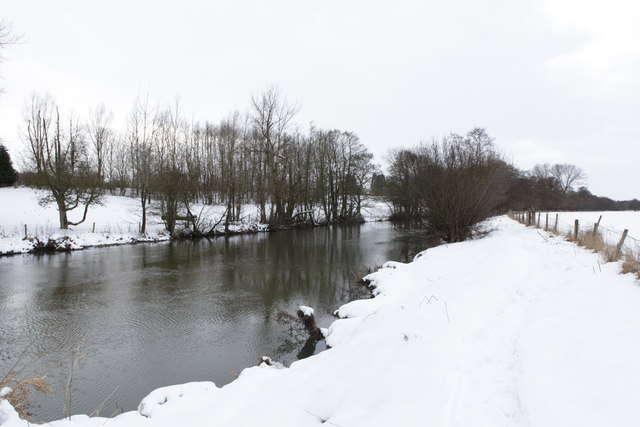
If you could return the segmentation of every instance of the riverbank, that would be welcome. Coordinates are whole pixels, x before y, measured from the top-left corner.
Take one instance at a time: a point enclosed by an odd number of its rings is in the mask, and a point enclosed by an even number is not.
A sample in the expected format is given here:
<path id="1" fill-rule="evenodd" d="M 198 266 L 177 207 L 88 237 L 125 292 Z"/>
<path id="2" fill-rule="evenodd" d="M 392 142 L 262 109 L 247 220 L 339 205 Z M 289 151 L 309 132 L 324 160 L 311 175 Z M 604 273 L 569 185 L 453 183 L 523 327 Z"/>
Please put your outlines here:
<path id="1" fill-rule="evenodd" d="M 17 254 L 80 250 L 85 248 L 145 243 L 153 243 L 171 240 L 171 235 L 166 231 L 158 211 L 152 207 L 147 210 L 147 230 L 144 235 L 138 232 L 141 219 L 139 200 L 132 197 L 105 195 L 103 204 L 90 207 L 87 220 L 78 226 L 73 226 L 68 230 L 58 229 L 58 214 L 54 203 L 42 207 L 38 202 L 41 192 L 32 188 L 20 187 L 18 188 L 0 188 L 0 256 Z M 224 205 L 203 206 L 195 205 L 192 210 L 200 217 L 201 224 L 211 224 L 212 234 L 219 235 L 230 235 L 270 231 L 268 225 L 260 223 L 257 205 L 244 205 L 242 209 L 242 221 L 231 224 L 228 231 L 219 222 L 225 211 Z M 370 199 L 364 202 L 363 215 L 365 221 L 378 221 L 387 219 L 391 210 L 386 204 L 380 201 Z M 69 216 L 73 222 L 79 213 L 72 211 Z M 322 219 L 318 212 L 315 218 Z"/>
<path id="2" fill-rule="evenodd" d="M 409 264 L 390 262 L 367 278 L 375 288 L 376 298 L 348 303 L 337 310 L 339 318 L 326 331 L 328 350 L 283 369 L 265 364 L 244 370 L 237 380 L 219 389 L 211 382 L 192 383 L 157 389 L 141 402 L 139 409 L 111 419 L 78 416 L 50 423 L 56 427 L 69 426 L 208 425 L 253 426 L 258 425 L 303 426 L 327 425 L 352 426 L 472 425 L 476 426 L 637 425 L 635 398 L 640 391 L 640 288 L 632 275 L 619 275 L 619 263 L 604 263 L 600 256 L 568 242 L 501 217 L 490 221 L 487 226 L 496 230 L 482 239 L 428 249 Z M 3 401 L 0 405 L 0 424 L 4 427 L 26 426 Z"/>

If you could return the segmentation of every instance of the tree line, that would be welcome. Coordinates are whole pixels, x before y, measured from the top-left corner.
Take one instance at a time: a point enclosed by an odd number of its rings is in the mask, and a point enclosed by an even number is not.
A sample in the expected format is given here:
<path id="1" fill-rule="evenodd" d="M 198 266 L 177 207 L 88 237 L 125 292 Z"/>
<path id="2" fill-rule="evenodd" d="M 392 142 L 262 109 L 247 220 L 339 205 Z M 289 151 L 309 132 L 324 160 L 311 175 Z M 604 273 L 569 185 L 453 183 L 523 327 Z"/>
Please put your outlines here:
<path id="1" fill-rule="evenodd" d="M 640 209 L 639 200 L 618 201 L 592 195 L 584 185 L 586 176 L 579 167 L 569 164 L 539 164 L 530 171 L 522 171 L 506 161 L 485 129 L 476 128 L 462 135 L 454 133 L 410 149 L 392 149 L 389 154 L 389 171 L 385 177 L 373 163 L 373 156 L 353 132 L 321 129 L 311 125 L 304 133 L 292 123 L 298 108 L 287 101 L 277 89 L 273 88 L 251 98 L 248 114 L 232 113 L 219 122 L 190 122 L 185 119 L 178 102 L 168 108 L 151 108 L 147 99 L 138 99 L 129 114 L 126 129 L 118 134 L 112 126 L 112 115 L 103 105 L 92 111 L 89 120 L 82 122 L 72 115 L 62 116 L 51 96 L 33 95 L 26 109 L 25 128 L 29 168 L 22 176 L 25 183 L 50 190 L 41 202 L 57 204 L 61 229 L 85 221 L 89 207 L 100 202 L 105 192 L 136 197 L 140 206 L 140 233 L 146 233 L 148 212 L 151 206 L 158 210 L 167 230 L 174 233 L 178 221 L 185 220 L 195 234 L 208 235 L 223 221 L 227 231 L 231 223 L 242 219 L 244 205 L 251 204 L 258 206 L 259 221 L 276 228 L 289 226 L 306 219 L 305 213 L 320 212 L 327 223 L 359 219 L 364 195 L 369 194 L 382 197 L 390 203 L 394 218 L 423 218 L 427 229 L 447 241 L 461 241 L 469 237 L 475 224 L 495 214 L 509 210 L 593 210 Z M 225 211 L 218 223 L 207 222 L 196 206 L 225 205 Z M 68 212 L 81 208 L 81 217 L 75 222 L 69 219 Z"/>
<path id="2" fill-rule="evenodd" d="M 303 132 L 292 122 L 299 108 L 287 101 L 277 88 L 272 88 L 252 97 L 248 114 L 233 113 L 219 122 L 191 122 L 186 119 L 178 102 L 166 108 L 152 108 L 147 99 L 137 99 L 128 117 L 126 129 L 122 132 L 115 132 L 112 113 L 104 106 L 96 107 L 85 122 L 71 114 L 63 115 L 51 96 L 34 94 L 27 104 L 24 125 L 27 171 L 22 174 L 25 183 L 49 190 L 42 203 L 56 203 L 61 229 L 84 222 L 91 206 L 101 202 L 101 196 L 106 192 L 137 197 L 140 207 L 140 233 L 146 233 L 148 212 L 152 203 L 158 209 L 168 231 L 173 233 L 179 220 L 189 221 L 192 231 L 202 234 L 211 233 L 215 225 L 204 221 L 196 205 L 224 204 L 226 208 L 222 219 L 227 229 L 231 223 L 242 219 L 242 205 L 249 203 L 258 205 L 259 221 L 274 227 L 288 226 L 304 218 L 301 213 L 319 210 L 327 223 L 359 219 L 364 195 L 375 167 L 372 162 L 373 156 L 353 132 L 312 127 Z M 70 221 L 68 213 L 77 208 L 83 210 L 78 221 Z"/>
<path id="3" fill-rule="evenodd" d="M 577 165 L 567 164 L 539 164 L 529 171 L 522 171 L 515 169 L 511 172 L 509 189 L 506 195 L 507 204 L 511 209 L 518 210 L 575 211 L 634 210 L 640 210 L 640 201 L 636 199 L 619 201 L 609 198 L 592 194 L 585 184 L 586 175 Z"/>
<path id="4" fill-rule="evenodd" d="M 371 193 L 389 198 L 395 218 L 424 218 L 426 228 L 446 241 L 455 242 L 464 240 L 470 236 L 476 224 L 490 216 L 510 210 L 640 210 L 640 200 L 618 201 L 592 195 L 584 185 L 586 176 L 580 168 L 571 164 L 538 164 L 530 171 L 522 171 L 505 160 L 496 147 L 493 140 L 483 128 L 475 128 L 463 135 L 452 133 L 441 138 L 409 149 L 394 149 L 389 152 L 390 167 L 387 175 L 375 174 L 372 178 Z"/>

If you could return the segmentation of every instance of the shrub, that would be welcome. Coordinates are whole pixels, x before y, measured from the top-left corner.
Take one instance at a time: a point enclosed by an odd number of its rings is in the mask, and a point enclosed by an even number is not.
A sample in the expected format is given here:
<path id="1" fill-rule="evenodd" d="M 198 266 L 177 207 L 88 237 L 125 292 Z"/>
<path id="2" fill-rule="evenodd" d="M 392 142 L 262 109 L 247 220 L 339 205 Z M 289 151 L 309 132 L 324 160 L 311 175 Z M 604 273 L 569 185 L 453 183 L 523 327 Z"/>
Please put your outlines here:
<path id="1" fill-rule="evenodd" d="M 448 242 L 462 241 L 470 237 L 474 225 L 495 214 L 505 196 L 509 174 L 512 168 L 505 162 L 494 146 L 493 140 L 484 129 L 477 128 L 463 136 L 452 134 L 438 141 L 423 145 L 411 151 L 405 150 L 392 154 L 390 185 L 398 187 L 397 198 L 392 200 L 394 205 L 401 204 L 406 200 L 407 206 L 403 208 L 394 208 L 395 212 L 416 213 L 425 218 L 427 229 Z"/>

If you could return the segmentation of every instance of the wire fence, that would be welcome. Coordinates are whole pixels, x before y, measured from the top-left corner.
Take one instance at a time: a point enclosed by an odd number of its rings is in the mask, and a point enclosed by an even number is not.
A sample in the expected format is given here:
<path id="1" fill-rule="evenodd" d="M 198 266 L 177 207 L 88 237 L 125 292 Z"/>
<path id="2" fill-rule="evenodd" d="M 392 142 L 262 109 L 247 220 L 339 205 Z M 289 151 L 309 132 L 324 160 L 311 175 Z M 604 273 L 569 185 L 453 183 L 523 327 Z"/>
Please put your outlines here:
<path id="1" fill-rule="evenodd" d="M 599 232 L 607 243 L 617 243 L 627 231 L 624 243 L 624 246 L 632 248 L 635 245 L 640 244 L 640 236 L 634 236 L 631 232 L 633 224 L 630 225 L 621 229 L 613 225 L 604 225 L 607 220 L 606 216 L 603 214 L 592 222 L 588 222 L 583 219 L 577 219 L 579 231 L 595 231 Z M 575 229 L 575 219 L 573 223 L 569 223 L 563 220 L 558 220 L 564 233 L 569 232 Z M 565 216 L 569 216 L 571 214 L 566 212 Z M 596 223 L 599 226 L 595 227 Z"/>
<path id="2" fill-rule="evenodd" d="M 588 238 L 592 240 L 596 237 L 615 251 L 616 258 L 622 255 L 624 251 L 637 257 L 640 256 L 640 237 L 637 233 L 640 228 L 640 213 L 631 213 L 611 212 L 595 213 L 575 212 L 540 212 L 527 211 L 523 212 L 512 212 L 511 217 L 526 225 L 538 227 L 567 237 L 582 244 Z M 568 219 L 573 217 L 573 221 Z"/>

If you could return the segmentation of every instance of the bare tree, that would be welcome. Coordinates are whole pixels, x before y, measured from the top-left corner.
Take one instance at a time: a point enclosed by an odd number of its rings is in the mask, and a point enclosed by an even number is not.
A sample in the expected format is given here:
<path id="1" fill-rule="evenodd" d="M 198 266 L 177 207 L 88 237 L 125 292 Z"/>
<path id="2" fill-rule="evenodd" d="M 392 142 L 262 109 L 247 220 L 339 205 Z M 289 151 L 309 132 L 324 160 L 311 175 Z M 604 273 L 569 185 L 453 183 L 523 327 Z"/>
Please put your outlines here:
<path id="1" fill-rule="evenodd" d="M 277 87 L 271 87 L 260 95 L 251 98 L 252 112 L 251 119 L 259 139 L 257 149 L 260 155 L 260 165 L 262 176 L 258 188 L 258 201 L 262 223 L 267 221 L 266 209 L 267 193 L 271 195 L 270 200 L 269 222 L 283 222 L 286 211 L 284 193 L 285 179 L 281 165 L 287 159 L 285 154 L 288 141 L 285 137 L 285 132 L 299 109 L 296 105 L 289 104 Z"/>
<path id="2" fill-rule="evenodd" d="M 133 184 L 140 202 L 141 210 L 141 221 L 139 231 L 142 235 L 146 233 L 147 219 L 147 206 L 150 200 L 151 192 L 152 168 L 153 154 L 152 143 L 154 128 L 147 97 L 144 101 L 137 99 L 130 115 L 127 132 L 127 138 L 129 145 L 129 154 L 120 153 L 119 158 L 127 157 L 131 164 L 131 169 L 133 177 Z"/>
<path id="3" fill-rule="evenodd" d="M 238 150 L 243 132 L 241 126 L 240 115 L 236 112 L 223 121 L 219 128 L 219 139 L 218 146 L 220 159 L 221 173 L 221 185 L 226 198 L 225 231 L 228 231 L 230 222 L 239 219 L 241 206 L 238 175 L 239 175 L 238 154 Z"/>
<path id="4" fill-rule="evenodd" d="M 89 206 L 100 202 L 100 184 L 97 174 L 90 161 L 83 127 L 73 116 L 69 117 L 64 128 L 61 122 L 59 110 L 50 96 L 33 95 L 27 107 L 25 117 L 28 157 L 38 185 L 48 190 L 49 194 L 40 200 L 43 205 L 54 201 L 58 208 L 60 229 L 67 229 L 71 225 L 78 225 L 86 220 Z M 80 220 L 73 222 L 68 219 L 68 212 L 81 206 L 83 207 L 83 214 Z"/>
<path id="5" fill-rule="evenodd" d="M 0 21 L 0 63 L 4 62 L 4 58 L 2 55 L 2 51 L 8 46 L 17 43 L 21 40 L 21 36 L 16 36 L 13 30 L 12 25 L 4 21 Z M 0 92 L 3 90 L 0 86 Z"/>
<path id="6" fill-rule="evenodd" d="M 17 43 L 20 39 L 20 37 L 16 36 L 13 31 L 12 25 L 4 21 L 0 21 L 0 49 L 2 49 L 9 45 Z"/>
<path id="7" fill-rule="evenodd" d="M 548 162 L 543 164 L 536 164 L 531 172 L 531 176 L 535 178 L 545 180 L 553 177 L 552 168 Z"/>
<path id="8" fill-rule="evenodd" d="M 111 128 L 111 122 L 114 115 L 102 104 L 91 112 L 89 126 L 89 137 L 91 141 L 93 150 L 96 157 L 96 167 L 99 181 L 103 182 L 104 176 L 104 172 L 105 156 L 110 150 L 109 146 L 111 145 L 113 137 L 113 132 Z"/>
<path id="9" fill-rule="evenodd" d="M 551 168 L 551 174 L 558 181 L 563 192 L 567 193 L 575 187 L 583 184 L 586 179 L 586 174 L 579 168 L 575 165 L 571 164 L 554 164 Z"/>
<path id="10" fill-rule="evenodd" d="M 386 195 L 393 208 L 393 216 L 399 218 L 414 218 L 422 216 L 426 208 L 424 205 L 424 198 L 422 194 L 422 187 L 419 182 L 421 165 L 424 159 L 413 150 L 407 149 L 391 149 L 388 155 L 389 163 L 389 173 L 387 181 Z"/>
<path id="11" fill-rule="evenodd" d="M 125 195 L 127 188 L 131 188 L 131 178 L 132 174 L 130 157 L 131 153 L 130 147 L 125 137 L 118 137 L 113 139 L 113 143 L 108 146 L 107 157 L 109 186 L 113 194 L 116 188 L 120 188 L 120 195 Z"/>
<path id="12" fill-rule="evenodd" d="M 156 165 L 155 171 L 158 177 L 155 181 L 154 189 L 159 199 L 161 215 L 168 232 L 173 233 L 180 213 L 181 205 L 190 195 L 191 190 L 187 181 L 186 148 L 188 144 L 190 131 L 188 123 L 183 120 L 180 114 L 179 100 L 177 98 L 173 107 L 159 112 L 154 117 L 155 134 L 154 142 Z"/>

